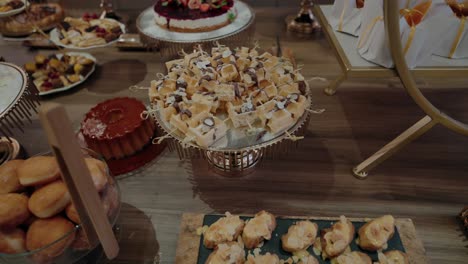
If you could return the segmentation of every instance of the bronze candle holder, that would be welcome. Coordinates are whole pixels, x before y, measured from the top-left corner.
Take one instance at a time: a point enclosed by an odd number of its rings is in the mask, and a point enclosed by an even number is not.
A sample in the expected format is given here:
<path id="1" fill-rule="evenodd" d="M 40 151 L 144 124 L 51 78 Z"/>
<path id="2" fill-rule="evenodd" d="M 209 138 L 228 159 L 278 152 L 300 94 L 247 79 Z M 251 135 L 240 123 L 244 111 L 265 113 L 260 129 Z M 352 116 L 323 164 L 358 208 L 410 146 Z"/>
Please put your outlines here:
<path id="1" fill-rule="evenodd" d="M 313 4 L 311 0 L 302 0 L 301 5 L 301 9 L 297 15 L 291 15 L 286 18 L 285 21 L 286 22 L 288 31 L 290 31 L 305 34 L 310 34 L 322 29 L 320 25 L 315 18 L 312 11 Z"/>

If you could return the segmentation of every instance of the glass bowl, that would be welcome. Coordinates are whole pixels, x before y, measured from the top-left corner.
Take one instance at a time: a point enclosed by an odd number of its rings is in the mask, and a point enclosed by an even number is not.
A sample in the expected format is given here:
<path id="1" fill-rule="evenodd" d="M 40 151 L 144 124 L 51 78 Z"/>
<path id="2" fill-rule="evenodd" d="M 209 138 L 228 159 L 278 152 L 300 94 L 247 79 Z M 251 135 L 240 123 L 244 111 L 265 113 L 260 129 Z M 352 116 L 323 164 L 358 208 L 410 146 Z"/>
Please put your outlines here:
<path id="1" fill-rule="evenodd" d="M 99 246 L 99 242 L 90 243 L 87 239 L 85 234 L 80 225 L 75 225 L 74 229 L 59 239 L 44 247 L 36 250 L 17 254 L 8 254 L 0 253 L 0 263 L 5 264 L 71 264 L 83 258 Z M 120 190 L 117 183 L 110 173 L 107 165 L 102 157 L 92 150 L 82 148 L 84 156 L 97 159 L 104 162 L 107 178 L 107 184 L 99 194 L 105 210 L 112 226 L 115 227 L 120 211 L 121 201 Z M 53 156 L 53 152 L 45 152 L 34 156 Z M 26 232 L 27 228 L 22 228 Z M 64 215 L 63 212 L 58 215 Z"/>

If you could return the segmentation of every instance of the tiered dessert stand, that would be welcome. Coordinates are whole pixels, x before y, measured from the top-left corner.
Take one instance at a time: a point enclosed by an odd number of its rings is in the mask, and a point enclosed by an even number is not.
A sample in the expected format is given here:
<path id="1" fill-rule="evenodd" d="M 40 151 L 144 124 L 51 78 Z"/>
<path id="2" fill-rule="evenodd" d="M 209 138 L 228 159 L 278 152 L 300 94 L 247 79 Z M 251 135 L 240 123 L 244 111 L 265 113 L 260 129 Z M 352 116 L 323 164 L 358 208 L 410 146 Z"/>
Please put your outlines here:
<path id="1" fill-rule="evenodd" d="M 241 1 L 237 1 L 237 18 L 230 24 L 219 29 L 208 32 L 192 33 L 185 33 L 173 32 L 166 29 L 162 28 L 155 23 L 153 7 L 148 8 L 141 13 L 137 19 L 136 24 L 140 37 L 142 43 L 151 48 L 159 49 L 162 55 L 168 57 L 177 55 L 182 49 L 191 50 L 200 43 L 204 49 L 210 49 L 214 44 L 217 41 L 232 48 L 242 46 L 251 46 L 253 39 L 253 35 L 255 31 L 255 13 L 248 5 Z"/>

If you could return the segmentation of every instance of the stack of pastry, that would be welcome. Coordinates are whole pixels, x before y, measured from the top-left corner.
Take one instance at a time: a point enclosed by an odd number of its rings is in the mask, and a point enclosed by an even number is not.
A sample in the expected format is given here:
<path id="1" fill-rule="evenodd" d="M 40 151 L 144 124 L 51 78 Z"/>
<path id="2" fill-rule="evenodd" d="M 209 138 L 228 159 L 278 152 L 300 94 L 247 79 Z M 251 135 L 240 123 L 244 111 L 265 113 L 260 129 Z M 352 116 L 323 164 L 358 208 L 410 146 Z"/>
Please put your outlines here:
<path id="1" fill-rule="evenodd" d="M 254 264 L 277 264 L 284 263 L 319 264 L 318 260 L 308 252 L 312 245 L 316 255 L 321 255 L 324 260 L 329 259 L 331 264 L 372 264 L 372 260 L 365 252 L 372 252 L 378 252 L 379 262 L 374 264 L 408 264 L 408 258 L 405 253 L 397 250 L 392 250 L 384 252 L 387 248 L 387 242 L 393 236 L 395 229 L 395 219 L 390 215 L 386 215 L 368 222 L 358 230 L 358 245 L 364 252 L 349 250 L 356 233 L 353 223 L 343 216 L 329 228 L 324 229 L 319 232 L 317 224 L 308 220 L 299 221 L 290 226 L 286 234 L 281 236 L 281 245 L 283 250 L 293 255 L 287 260 L 280 260 L 277 255 L 270 253 L 258 254 L 265 240 L 270 240 L 276 227 L 276 221 L 273 215 L 265 211 L 260 211 L 252 219 L 245 221 L 239 217 L 228 213 L 210 226 L 202 228 L 204 247 L 214 250 L 207 259 L 206 264 L 228 263 L 233 264 L 243 263 Z M 254 249 L 252 254 L 245 256 L 244 248 L 248 250 Z"/>
<path id="2" fill-rule="evenodd" d="M 36 251 L 33 256 L 33 260 L 38 263 L 49 263 L 55 258 L 63 254 L 66 249 L 70 247 L 75 250 L 86 250 L 92 247 L 84 232 L 77 225 L 81 223 L 65 184 L 61 180 L 59 167 L 54 157 L 48 156 L 38 156 L 24 160 L 11 160 L 0 167 L 0 253 L 9 254 L 15 254 Z M 90 171 L 94 185 L 100 193 L 104 207 L 110 217 L 114 215 L 118 206 L 118 195 L 115 188 L 109 188 L 108 175 L 105 163 L 92 158 L 86 158 L 86 163 Z"/>
<path id="3" fill-rule="evenodd" d="M 260 54 L 257 50 L 244 47 L 233 50 L 224 46 L 213 47 L 210 54 L 200 48 L 190 54 L 186 54 L 184 58 L 166 62 L 168 74 L 156 81 L 152 81 L 149 93 L 150 100 L 159 112 L 160 119 L 170 127 L 181 132 L 185 135 L 185 141 L 194 142 L 202 147 L 208 147 L 225 136 L 229 128 L 236 128 L 255 129 L 261 133 L 267 131 L 273 134 L 280 133 L 294 125 L 303 114 L 310 104 L 308 97 L 308 85 L 299 71 L 295 69 L 289 60 L 277 57 L 267 52 Z"/>

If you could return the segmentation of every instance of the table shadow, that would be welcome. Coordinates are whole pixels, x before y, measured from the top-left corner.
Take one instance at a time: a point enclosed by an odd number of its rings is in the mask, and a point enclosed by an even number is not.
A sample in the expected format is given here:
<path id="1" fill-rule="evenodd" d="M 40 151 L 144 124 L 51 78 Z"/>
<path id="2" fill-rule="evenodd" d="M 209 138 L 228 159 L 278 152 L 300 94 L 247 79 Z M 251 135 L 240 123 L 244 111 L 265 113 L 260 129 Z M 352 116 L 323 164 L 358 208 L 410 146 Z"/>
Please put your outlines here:
<path id="1" fill-rule="evenodd" d="M 313 211 L 313 215 L 320 215 L 320 205 L 316 202 L 325 200 L 332 194 L 335 181 L 333 163 L 326 148 L 321 140 L 309 133 L 296 150 L 286 153 L 279 158 L 262 160 L 251 173 L 241 177 L 227 177 L 219 175 L 204 159 L 195 159 L 190 162 L 185 162 L 185 168 L 189 175 L 189 179 L 193 185 L 193 193 L 219 214 L 228 211 L 232 213 L 252 214 L 262 210 L 267 210 L 278 215 L 310 215 Z"/>
<path id="2" fill-rule="evenodd" d="M 107 260 L 103 253 L 102 248 L 100 247 L 89 254 L 85 259 L 81 260 L 78 264 L 119 264 L 130 263 L 134 264 L 155 263 L 159 263 L 160 254 L 159 250 L 160 248 L 152 221 L 144 212 L 133 206 L 126 203 L 122 203 L 121 212 L 117 225 L 117 238 L 119 242 L 120 250 L 119 255 L 114 260 Z"/>
<path id="3" fill-rule="evenodd" d="M 147 74 L 147 64 L 138 60 L 123 59 L 121 60 L 116 60 L 108 62 L 98 66 L 95 72 L 88 80 L 88 91 L 100 94 L 112 94 L 127 90 L 128 88 L 136 83 L 142 82 Z"/>

